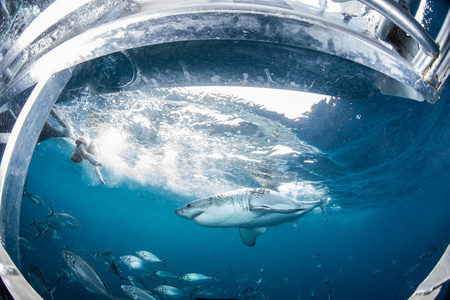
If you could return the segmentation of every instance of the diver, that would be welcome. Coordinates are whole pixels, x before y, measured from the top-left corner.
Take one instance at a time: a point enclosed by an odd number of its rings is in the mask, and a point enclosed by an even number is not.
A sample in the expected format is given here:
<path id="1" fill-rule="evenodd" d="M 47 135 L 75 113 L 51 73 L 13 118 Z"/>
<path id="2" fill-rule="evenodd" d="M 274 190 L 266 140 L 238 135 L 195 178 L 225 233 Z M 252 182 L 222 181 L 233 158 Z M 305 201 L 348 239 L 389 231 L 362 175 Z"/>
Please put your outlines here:
<path id="1" fill-rule="evenodd" d="M 105 184 L 101 173 L 99 167 L 103 165 L 96 159 L 94 155 L 98 152 L 95 143 L 92 141 L 88 142 L 87 138 L 82 137 L 78 137 L 75 141 L 76 146 L 74 151 L 71 156 L 71 160 L 76 163 L 80 163 L 85 159 L 89 161 L 95 168 L 95 171 L 101 183 Z"/>

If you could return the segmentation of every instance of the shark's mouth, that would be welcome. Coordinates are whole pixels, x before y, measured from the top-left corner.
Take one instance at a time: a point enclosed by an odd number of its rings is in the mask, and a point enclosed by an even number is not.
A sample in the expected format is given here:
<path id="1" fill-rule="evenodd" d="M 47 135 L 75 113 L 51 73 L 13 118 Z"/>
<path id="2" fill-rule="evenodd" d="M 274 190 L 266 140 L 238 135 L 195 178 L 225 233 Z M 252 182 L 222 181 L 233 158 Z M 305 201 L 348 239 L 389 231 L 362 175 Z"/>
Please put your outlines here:
<path id="1" fill-rule="evenodd" d="M 193 214 L 191 218 L 193 219 L 191 220 L 194 220 L 202 214 L 204 213 L 202 212 L 198 212 L 194 214 Z"/>

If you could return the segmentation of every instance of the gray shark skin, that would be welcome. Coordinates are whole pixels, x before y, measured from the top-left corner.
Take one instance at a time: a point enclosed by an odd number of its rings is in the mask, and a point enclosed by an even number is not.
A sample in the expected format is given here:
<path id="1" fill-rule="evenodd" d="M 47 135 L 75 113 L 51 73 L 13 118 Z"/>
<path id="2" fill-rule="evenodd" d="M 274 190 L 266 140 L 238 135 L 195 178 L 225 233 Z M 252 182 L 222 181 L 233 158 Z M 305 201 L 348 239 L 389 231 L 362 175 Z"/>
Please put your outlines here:
<path id="1" fill-rule="evenodd" d="M 245 188 L 199 199 L 191 202 L 175 210 L 179 216 L 189 220 L 193 220 L 196 224 L 207 227 L 234 227 L 239 228 L 241 238 L 244 244 L 250 247 L 255 245 L 256 239 L 259 235 L 265 232 L 266 227 L 279 225 L 283 223 L 290 222 L 295 226 L 298 219 L 316 207 L 320 207 L 324 213 L 326 219 L 325 212 L 326 198 L 313 201 L 298 201 L 276 191 L 262 188 Z"/>

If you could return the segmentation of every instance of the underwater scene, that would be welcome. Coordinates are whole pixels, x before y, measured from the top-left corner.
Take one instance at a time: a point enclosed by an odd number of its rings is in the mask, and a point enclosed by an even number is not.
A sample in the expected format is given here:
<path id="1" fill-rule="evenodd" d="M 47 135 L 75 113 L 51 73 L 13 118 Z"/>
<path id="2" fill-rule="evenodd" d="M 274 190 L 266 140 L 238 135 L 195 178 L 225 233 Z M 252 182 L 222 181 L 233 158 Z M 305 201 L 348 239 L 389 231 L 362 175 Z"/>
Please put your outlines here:
<path id="1" fill-rule="evenodd" d="M 308 99 L 307 94 L 296 92 L 289 103 L 282 91 L 250 90 L 254 98 L 223 93 L 213 88 L 209 90 L 173 88 L 122 92 L 99 95 L 86 93 L 55 105 L 55 111 L 72 128 L 71 138 L 49 138 L 36 146 L 25 183 L 20 220 L 20 270 L 44 299 L 407 299 L 435 266 L 450 242 L 450 122 L 450 99 L 448 90 L 435 105 L 380 95 L 367 103 L 325 96 Z M 76 139 L 82 136 L 96 144 L 96 166 L 86 160 L 75 164 L 71 159 Z"/>

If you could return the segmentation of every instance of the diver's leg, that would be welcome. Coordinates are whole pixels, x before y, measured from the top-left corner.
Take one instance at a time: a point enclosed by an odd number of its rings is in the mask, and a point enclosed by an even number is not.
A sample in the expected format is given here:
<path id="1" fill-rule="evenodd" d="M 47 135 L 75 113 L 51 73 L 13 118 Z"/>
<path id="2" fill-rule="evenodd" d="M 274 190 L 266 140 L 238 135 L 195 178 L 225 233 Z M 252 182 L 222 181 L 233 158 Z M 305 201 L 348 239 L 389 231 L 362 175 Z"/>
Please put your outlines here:
<path id="1" fill-rule="evenodd" d="M 91 154 L 86 152 L 85 154 L 84 152 L 84 156 L 86 160 L 87 159 L 93 166 L 102 166 L 102 164 L 96 160 L 96 158 Z"/>
<path id="2" fill-rule="evenodd" d="M 105 183 L 104 181 L 101 173 L 98 166 L 96 166 L 95 169 L 97 175 L 102 184 L 106 184 Z"/>

